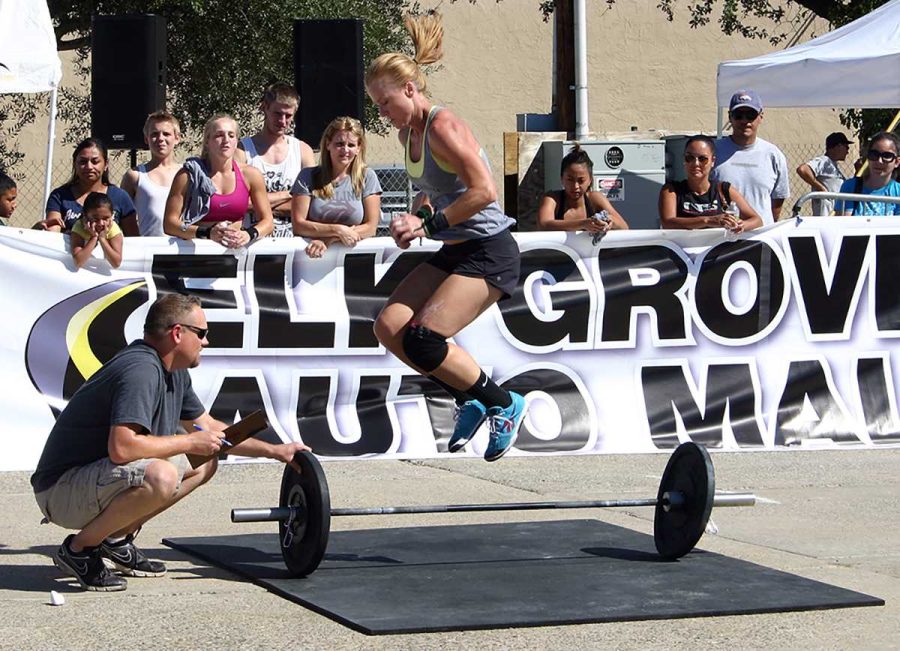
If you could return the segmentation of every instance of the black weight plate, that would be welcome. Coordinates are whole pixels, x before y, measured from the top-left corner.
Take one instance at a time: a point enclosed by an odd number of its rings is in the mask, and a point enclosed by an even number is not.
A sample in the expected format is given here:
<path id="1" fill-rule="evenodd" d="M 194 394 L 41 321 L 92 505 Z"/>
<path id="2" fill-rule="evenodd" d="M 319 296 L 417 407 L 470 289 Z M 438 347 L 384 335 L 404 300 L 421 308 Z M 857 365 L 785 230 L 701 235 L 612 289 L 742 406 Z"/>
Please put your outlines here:
<path id="1" fill-rule="evenodd" d="M 309 575 L 318 567 L 325 553 L 330 532 L 330 519 L 331 515 L 330 496 L 326 478 L 322 467 L 313 454 L 303 450 L 295 455 L 294 460 L 302 469 L 299 473 L 289 465 L 285 465 L 281 487 L 279 506 L 301 506 L 301 513 L 291 521 L 279 521 L 279 530 L 283 559 L 292 576 L 301 577 Z"/>
<path id="2" fill-rule="evenodd" d="M 654 521 L 654 539 L 657 550 L 664 559 L 672 560 L 682 557 L 694 548 L 704 533 L 713 505 L 715 490 L 714 468 L 708 452 L 703 446 L 690 442 L 680 444 L 671 456 L 662 477 L 657 497 Z M 675 491 L 683 493 L 684 505 L 666 510 L 663 503 L 663 493 Z"/>

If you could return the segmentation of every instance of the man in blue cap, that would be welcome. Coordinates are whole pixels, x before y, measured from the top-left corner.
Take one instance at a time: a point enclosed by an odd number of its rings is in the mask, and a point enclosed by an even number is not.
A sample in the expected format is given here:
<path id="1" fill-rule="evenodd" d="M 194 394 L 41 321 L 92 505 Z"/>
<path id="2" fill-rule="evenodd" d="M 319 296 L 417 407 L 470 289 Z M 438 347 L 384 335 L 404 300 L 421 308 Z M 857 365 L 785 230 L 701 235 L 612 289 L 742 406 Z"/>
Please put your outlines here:
<path id="1" fill-rule="evenodd" d="M 759 137 L 757 133 L 763 118 L 763 104 L 758 94 L 752 90 L 739 90 L 731 98 L 729 108 L 729 119 L 732 129 L 732 135 L 716 140 L 716 164 L 714 171 L 716 180 L 729 182 L 735 186 L 762 218 L 764 225 L 771 224 L 779 218 L 783 203 L 790 195 L 786 157 L 777 146 Z"/>

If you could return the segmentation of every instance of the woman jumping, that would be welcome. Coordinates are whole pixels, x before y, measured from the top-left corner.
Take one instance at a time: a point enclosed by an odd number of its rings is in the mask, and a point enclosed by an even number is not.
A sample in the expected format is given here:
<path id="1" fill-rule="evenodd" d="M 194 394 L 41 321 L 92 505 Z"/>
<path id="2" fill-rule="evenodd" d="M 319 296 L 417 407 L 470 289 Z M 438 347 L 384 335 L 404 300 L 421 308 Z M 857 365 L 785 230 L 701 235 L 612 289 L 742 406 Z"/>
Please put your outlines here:
<path id="1" fill-rule="evenodd" d="M 415 48 L 415 58 L 399 53 L 385 53 L 373 61 L 366 72 L 366 90 L 381 112 L 399 131 L 399 138 L 405 149 L 405 167 L 414 184 L 421 189 L 416 214 L 403 213 L 391 222 L 391 236 L 405 250 L 415 238 L 426 237 L 442 241 L 444 246 L 400 283 L 375 322 L 374 331 L 380 342 L 402 361 L 436 382 L 454 397 L 458 409 L 456 427 L 447 447 L 453 452 L 463 448 L 485 420 L 489 420 L 490 438 L 484 457 L 488 462 L 501 458 L 513 445 L 528 405 L 522 395 L 504 390 L 485 374 L 476 361 L 461 347 L 446 342 L 497 301 L 510 296 L 519 280 L 519 247 L 508 229 L 515 222 L 501 211 L 487 157 L 466 124 L 450 110 L 432 104 L 427 94 L 425 77 L 420 68 L 441 59 L 443 30 L 439 14 L 407 18 L 405 23 Z"/>

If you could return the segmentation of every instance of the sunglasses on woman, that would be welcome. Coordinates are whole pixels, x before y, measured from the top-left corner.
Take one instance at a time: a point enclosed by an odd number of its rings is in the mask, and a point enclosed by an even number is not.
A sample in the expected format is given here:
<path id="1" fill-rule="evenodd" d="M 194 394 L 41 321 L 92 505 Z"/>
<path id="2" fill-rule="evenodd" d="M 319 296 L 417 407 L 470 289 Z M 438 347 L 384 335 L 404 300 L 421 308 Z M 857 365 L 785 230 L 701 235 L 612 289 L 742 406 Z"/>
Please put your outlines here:
<path id="1" fill-rule="evenodd" d="M 708 156 L 702 155 L 697 155 L 686 153 L 684 156 L 684 161 L 687 163 L 694 163 L 695 161 L 704 164 L 708 163 L 710 159 Z"/>
<path id="2" fill-rule="evenodd" d="M 867 153 L 867 159 L 870 161 L 875 161 L 880 160 L 885 163 L 891 163 L 897 159 L 897 154 L 889 151 L 885 151 L 869 150 Z"/>

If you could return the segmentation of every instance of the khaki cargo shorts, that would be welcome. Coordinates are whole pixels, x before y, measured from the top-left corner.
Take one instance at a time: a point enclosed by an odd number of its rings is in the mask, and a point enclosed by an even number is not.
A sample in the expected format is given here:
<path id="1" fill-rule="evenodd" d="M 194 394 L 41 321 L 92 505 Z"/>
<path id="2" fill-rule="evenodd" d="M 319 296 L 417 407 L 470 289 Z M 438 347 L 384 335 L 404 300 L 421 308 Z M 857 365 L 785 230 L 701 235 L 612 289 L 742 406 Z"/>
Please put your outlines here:
<path id="1" fill-rule="evenodd" d="M 47 520 L 67 529 L 82 529 L 102 512 L 118 494 L 130 488 L 142 486 L 147 466 L 160 459 L 141 459 L 122 465 L 116 465 L 107 457 L 93 463 L 66 471 L 52 487 L 35 495 L 39 508 Z M 167 459 L 178 469 L 178 487 L 189 465 L 186 455 L 182 454 Z"/>

